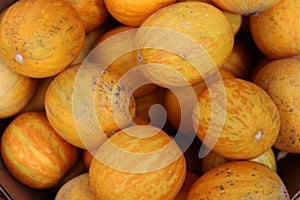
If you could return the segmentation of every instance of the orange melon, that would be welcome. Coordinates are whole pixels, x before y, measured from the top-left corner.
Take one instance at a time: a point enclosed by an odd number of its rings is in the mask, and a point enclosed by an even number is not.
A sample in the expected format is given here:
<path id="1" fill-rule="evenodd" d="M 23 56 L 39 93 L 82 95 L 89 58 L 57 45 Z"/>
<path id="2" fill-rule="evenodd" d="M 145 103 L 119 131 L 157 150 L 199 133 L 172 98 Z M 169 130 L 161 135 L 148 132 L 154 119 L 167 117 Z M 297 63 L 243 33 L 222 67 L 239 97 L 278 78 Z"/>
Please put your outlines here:
<path id="1" fill-rule="evenodd" d="M 55 200 L 91 200 L 95 199 L 95 195 L 94 194 L 91 190 L 89 184 L 89 175 L 87 172 L 76 176 L 67 182 L 63 185 L 62 185 L 58 191 L 55 196 Z"/>
<path id="2" fill-rule="evenodd" d="M 104 0 L 79 0 L 81 1 L 73 0 L 66 0 L 77 12 L 79 16 L 83 23 L 86 33 L 88 33 L 95 30 L 101 26 L 106 20 L 108 17 L 108 12 L 104 3 Z"/>
<path id="3" fill-rule="evenodd" d="M 0 54 L 0 119 L 5 118 L 11 117 L 19 112 L 30 102 L 33 97 L 36 90 L 37 84 L 37 80 L 29 77 L 24 76 L 12 70 L 2 59 Z"/>
<path id="4" fill-rule="evenodd" d="M 225 163 L 209 171 L 199 178 L 193 185 L 188 194 L 187 200 L 212 199 L 272 199 L 289 200 L 290 198 L 289 194 L 285 185 L 276 172 L 265 166 L 259 163 L 250 161 L 235 161 L 233 162 Z"/>
<path id="5" fill-rule="evenodd" d="M 223 70 L 224 69 L 232 73 L 236 78 L 247 79 L 253 67 L 254 63 L 253 59 L 254 57 L 252 51 L 244 40 L 239 38 L 235 38 L 233 49 L 228 59 L 223 66 Z"/>
<path id="6" fill-rule="evenodd" d="M 256 74 L 254 78 L 253 82 L 262 88 L 268 93 L 275 103 L 278 108 L 280 115 L 280 130 L 279 135 L 274 145 L 278 149 L 282 151 L 293 153 L 300 153 L 300 141 L 299 136 L 300 126 L 299 121 L 300 113 L 298 100 L 300 95 L 299 75 L 300 71 L 300 58 L 288 58 L 286 59 L 280 59 L 269 62 L 260 69 Z"/>
<path id="7" fill-rule="evenodd" d="M 53 187 L 61 180 L 76 162 L 78 155 L 78 149 L 67 142 L 58 135 L 49 123 L 44 112 L 27 112 L 15 118 L 4 131 L 1 140 L 1 155 L 4 163 L 7 169 L 15 178 L 26 186 L 38 189 L 43 189 Z"/>
<path id="8" fill-rule="evenodd" d="M 118 132 L 109 138 L 98 150 L 91 164 L 89 172 L 90 178 L 90 187 L 95 194 L 97 199 L 116 200 L 132 200 L 136 199 L 161 200 L 173 200 L 180 190 L 184 181 L 186 173 L 186 166 L 185 159 L 177 145 L 165 132 L 157 128 L 150 126 L 132 126 Z"/>
<path id="9" fill-rule="evenodd" d="M 133 97 L 127 97 L 128 91 L 124 85 L 117 85 L 118 76 L 108 70 L 104 71 L 103 68 L 96 63 L 87 63 L 81 64 L 76 64 L 69 67 L 56 76 L 48 88 L 45 98 L 45 108 L 48 119 L 50 123 L 60 136 L 73 145 L 84 149 L 89 148 L 96 148 L 112 134 L 129 125 L 135 115 L 135 101 Z"/>
<path id="10" fill-rule="evenodd" d="M 268 1 L 262 0 L 242 0 L 244 1 L 236 0 L 212 0 L 214 4 L 215 4 L 222 9 L 232 13 L 243 15 L 253 15 L 264 12 L 265 11 L 271 8 L 279 2 L 281 1 L 279 0 L 266 0 Z"/>
<path id="11" fill-rule="evenodd" d="M 143 71 L 146 76 L 155 83 L 163 87 L 181 87 L 199 82 L 208 77 L 213 72 L 221 68 L 228 58 L 233 48 L 234 36 L 231 25 L 227 18 L 221 10 L 207 3 L 192 1 L 179 2 L 160 9 L 147 18 L 141 25 L 137 32 L 136 41 L 136 45 L 138 49 L 136 53 L 137 59 L 139 63 L 144 65 Z"/>
<path id="12" fill-rule="evenodd" d="M 254 41 L 257 46 L 261 51 L 264 55 L 270 59 L 276 59 L 292 57 L 300 54 L 300 29 L 298 28 L 300 23 L 300 0 L 281 0 L 275 6 L 268 10 L 259 14 L 259 15 L 250 17 L 250 31 Z"/>
<path id="13" fill-rule="evenodd" d="M 36 78 L 43 78 L 55 75 L 65 68 L 76 58 L 84 44 L 85 32 L 82 22 L 78 14 L 70 4 L 63 0 L 55 0 L 51 1 L 45 0 L 25 0 L 23 1 L 18 1 L 9 7 L 3 14 L 0 24 L 0 52 L 5 62 L 14 70 L 23 75 Z"/>
<path id="14" fill-rule="evenodd" d="M 257 157 L 271 148 L 275 142 L 279 134 L 280 124 L 280 117 L 278 109 L 276 105 L 268 93 L 254 83 L 242 79 L 234 78 L 229 79 L 225 79 L 213 83 L 201 93 L 198 99 L 198 103 L 193 112 L 193 120 L 198 137 L 208 148 L 225 157 L 231 159 L 251 159 Z"/>
<path id="15" fill-rule="evenodd" d="M 113 16 L 116 20 L 125 25 L 135 27 L 139 27 L 144 20 L 150 15 L 161 8 L 174 3 L 177 1 L 175 0 L 146 0 L 142 1 L 138 0 L 104 0 L 107 9 L 111 16 Z"/>

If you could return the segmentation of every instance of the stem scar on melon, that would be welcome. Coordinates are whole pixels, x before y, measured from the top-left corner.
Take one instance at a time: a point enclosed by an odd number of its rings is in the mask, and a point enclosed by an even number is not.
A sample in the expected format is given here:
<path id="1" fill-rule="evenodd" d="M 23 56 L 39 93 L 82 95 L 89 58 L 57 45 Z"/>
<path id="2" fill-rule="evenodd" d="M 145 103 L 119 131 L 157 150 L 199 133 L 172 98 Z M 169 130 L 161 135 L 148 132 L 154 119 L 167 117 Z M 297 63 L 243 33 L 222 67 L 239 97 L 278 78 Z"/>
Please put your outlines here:
<path id="1" fill-rule="evenodd" d="M 136 54 L 138 61 L 139 64 L 142 64 L 143 58 L 140 52 L 137 52 Z"/>
<path id="2" fill-rule="evenodd" d="M 259 129 L 261 130 L 258 130 L 254 136 L 254 140 L 258 142 L 259 141 L 262 139 L 263 135 L 263 130 Z"/>
<path id="3" fill-rule="evenodd" d="M 24 60 L 23 56 L 19 53 L 15 53 L 14 56 L 14 58 L 18 63 L 23 64 L 24 64 Z"/>

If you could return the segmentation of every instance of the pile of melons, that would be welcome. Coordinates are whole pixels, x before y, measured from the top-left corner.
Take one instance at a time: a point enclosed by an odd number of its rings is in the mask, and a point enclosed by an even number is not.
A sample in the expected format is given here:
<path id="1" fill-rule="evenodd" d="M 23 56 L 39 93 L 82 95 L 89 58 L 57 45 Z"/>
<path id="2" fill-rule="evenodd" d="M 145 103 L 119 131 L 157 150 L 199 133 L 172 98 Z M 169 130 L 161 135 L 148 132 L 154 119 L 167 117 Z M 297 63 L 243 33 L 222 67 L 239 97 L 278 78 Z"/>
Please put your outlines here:
<path id="1" fill-rule="evenodd" d="M 295 192 L 286 187 L 286 182 L 277 171 L 278 155 L 300 153 L 300 6 L 300 0 L 142 0 L 21 0 L 12 2 L 0 13 L 0 91 L 1 155 L 3 167 L 19 184 L 36 191 L 45 191 L 44 195 L 56 200 L 177 200 L 228 199 L 232 200 L 249 199 L 297 199 Z"/>

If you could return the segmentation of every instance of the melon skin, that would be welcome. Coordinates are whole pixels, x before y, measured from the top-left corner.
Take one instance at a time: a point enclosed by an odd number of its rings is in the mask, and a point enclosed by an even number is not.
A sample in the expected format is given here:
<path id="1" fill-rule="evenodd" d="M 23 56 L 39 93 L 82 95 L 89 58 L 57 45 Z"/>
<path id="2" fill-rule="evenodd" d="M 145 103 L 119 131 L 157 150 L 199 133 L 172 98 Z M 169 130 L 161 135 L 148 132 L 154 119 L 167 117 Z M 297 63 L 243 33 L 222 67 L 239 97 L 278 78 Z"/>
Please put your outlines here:
<path id="1" fill-rule="evenodd" d="M 187 200 L 212 199 L 268 199 L 289 200 L 290 198 L 289 194 L 285 185 L 276 172 L 260 163 L 249 161 L 235 161 L 233 162 L 225 163 L 207 172 L 196 181 L 191 188 L 188 194 Z"/>
<path id="2" fill-rule="evenodd" d="M 300 96 L 299 74 L 300 72 L 300 58 L 287 58 L 285 59 L 279 59 L 269 62 L 263 66 L 261 68 L 254 76 L 253 82 L 262 88 L 268 93 L 275 103 L 278 108 L 280 115 L 280 131 L 277 139 L 275 143 L 274 142 L 274 147 L 282 151 L 292 153 L 300 153 L 300 139 L 299 135 L 300 127 L 299 120 L 300 112 L 298 100 Z"/>
<path id="3" fill-rule="evenodd" d="M 24 0 L 16 2 L 12 5 L 3 13 L 0 24 L 1 28 L 0 33 L 0 52 L 5 62 L 14 70 L 22 75 L 34 78 L 43 78 L 52 76 L 57 74 L 69 65 L 79 54 L 84 44 L 85 36 L 85 30 L 82 22 L 75 9 L 69 4 L 62 0 L 55 0 L 51 1 L 43 0 Z"/>
<path id="4" fill-rule="evenodd" d="M 62 185 L 58 191 L 55 196 L 55 200 L 94 200 L 95 198 L 94 194 L 91 190 L 89 184 L 89 176 L 88 172 L 84 172 L 84 173 L 78 175 L 74 177 L 68 181 L 63 185 Z"/>
<path id="5" fill-rule="evenodd" d="M 198 100 L 198 104 L 193 111 L 193 117 L 194 127 L 197 132 L 198 137 L 208 148 L 225 157 L 231 159 L 252 159 L 262 154 L 272 147 L 278 137 L 280 128 L 280 117 L 278 109 L 276 105 L 268 93 L 254 83 L 242 79 L 234 78 L 214 82 L 199 95 Z"/>
<path id="6" fill-rule="evenodd" d="M 279 59 L 288 58 L 296 56 L 300 54 L 300 29 L 298 28 L 300 24 L 300 0 L 282 0 L 270 9 L 263 12 L 256 16 L 250 16 L 249 21 L 251 35 L 255 43 L 259 49 L 267 58 L 272 59 Z"/>
<path id="7" fill-rule="evenodd" d="M 11 117 L 15 115 L 23 109 L 33 98 L 37 88 L 37 80 L 29 77 L 24 76 L 12 70 L 2 58 L 0 53 L 0 119 L 3 119 Z"/>
<path id="8" fill-rule="evenodd" d="M 192 1 L 179 2 L 160 9 L 147 18 L 141 25 L 137 32 L 136 45 L 140 48 L 136 52 L 136 56 L 139 63 L 144 65 L 143 71 L 146 76 L 155 83 L 162 87 L 181 87 L 198 83 L 209 77 L 213 73 L 222 67 L 228 58 L 232 50 L 234 41 L 234 35 L 231 24 L 228 19 L 221 10 L 207 3 Z"/>
<path id="9" fill-rule="evenodd" d="M 32 188 L 39 189 L 47 189 L 57 184 L 76 162 L 78 155 L 78 149 L 65 141 L 55 132 L 49 123 L 44 112 L 28 112 L 18 116 L 8 125 L 3 134 L 1 140 L 1 155 L 5 166 L 12 176 L 25 185 Z"/>
<path id="10" fill-rule="evenodd" d="M 179 192 L 185 179 L 186 173 L 186 162 L 178 147 L 164 131 L 160 131 L 152 135 L 153 131 L 159 129 L 149 126 L 132 126 L 118 132 L 109 138 L 109 140 L 100 147 L 91 163 L 89 170 L 90 180 L 90 187 L 95 194 L 97 199 L 116 200 L 138 200 L 142 199 L 153 200 L 173 200 Z M 156 153 L 171 143 L 169 150 Z M 141 155 L 140 159 L 136 159 L 133 155 Z M 124 157 L 122 154 L 126 152 L 131 155 Z M 125 151 L 119 155 L 119 150 Z M 179 153 L 177 158 L 177 153 Z"/>
<path id="11" fill-rule="evenodd" d="M 97 63 L 86 62 L 72 65 L 57 75 L 48 87 L 45 98 L 45 111 L 50 124 L 57 132 L 60 136 L 73 145 L 82 149 L 97 149 L 108 137 L 121 129 L 130 125 L 135 115 L 136 107 L 134 97 L 128 97 L 129 92 L 126 87 L 121 84 L 117 84 L 119 76 L 110 70 L 105 70 Z"/>
<path id="12" fill-rule="evenodd" d="M 271 8 L 277 4 L 281 0 L 242 0 L 244 1 L 236 0 L 212 0 L 212 1 L 215 5 L 221 9 L 231 13 L 243 15 L 253 15 L 261 13 Z"/>

